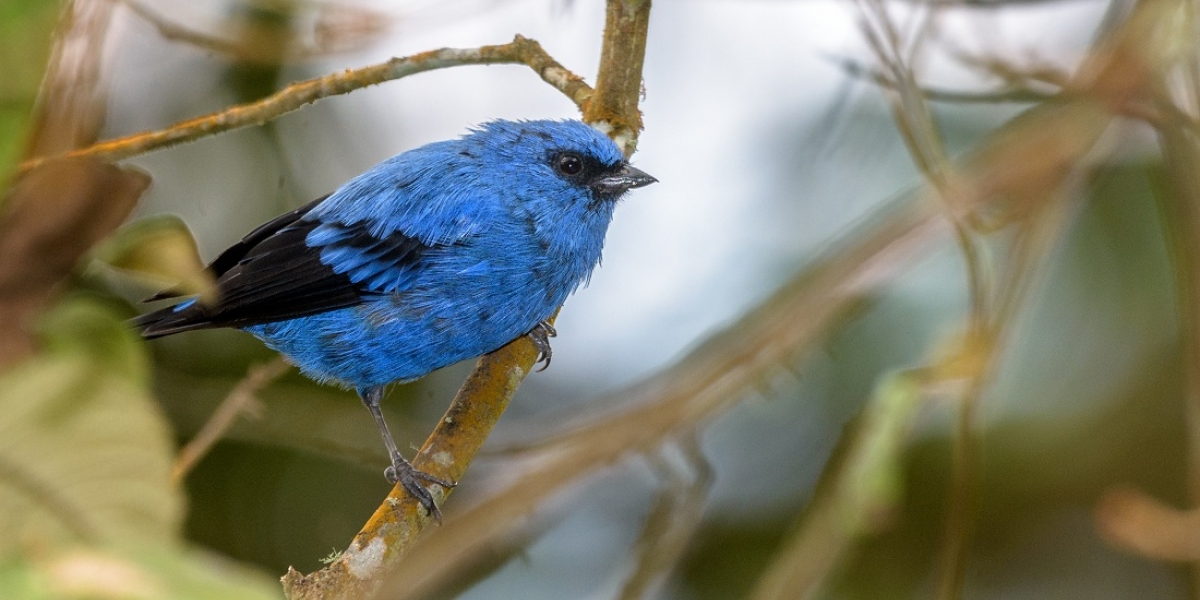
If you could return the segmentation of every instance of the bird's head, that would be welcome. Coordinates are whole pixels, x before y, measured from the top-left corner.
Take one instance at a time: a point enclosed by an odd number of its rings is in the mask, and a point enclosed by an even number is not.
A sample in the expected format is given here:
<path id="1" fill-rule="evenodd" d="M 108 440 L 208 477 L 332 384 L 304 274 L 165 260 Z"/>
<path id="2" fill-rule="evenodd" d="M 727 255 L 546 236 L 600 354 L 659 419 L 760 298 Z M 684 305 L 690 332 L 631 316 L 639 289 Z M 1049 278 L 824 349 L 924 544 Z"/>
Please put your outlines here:
<path id="1" fill-rule="evenodd" d="M 599 131 L 579 121 L 569 120 L 508 121 L 498 120 L 484 124 L 468 136 L 468 140 L 485 147 L 484 156 L 494 157 L 494 170 L 502 175 L 506 184 L 530 201 L 576 205 L 611 214 L 611 205 L 627 191 L 657 182 L 655 178 L 629 164 L 615 143 Z"/>

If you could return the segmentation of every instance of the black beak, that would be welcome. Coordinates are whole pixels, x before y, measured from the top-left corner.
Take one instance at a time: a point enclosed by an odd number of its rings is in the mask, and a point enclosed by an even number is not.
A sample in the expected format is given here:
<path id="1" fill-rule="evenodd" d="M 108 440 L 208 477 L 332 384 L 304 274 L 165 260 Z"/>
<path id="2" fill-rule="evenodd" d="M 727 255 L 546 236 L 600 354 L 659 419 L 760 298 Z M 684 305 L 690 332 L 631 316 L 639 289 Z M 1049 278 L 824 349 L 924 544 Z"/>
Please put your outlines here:
<path id="1" fill-rule="evenodd" d="M 594 179 L 589 185 L 593 191 L 602 196 L 618 196 L 630 189 L 642 187 L 658 182 L 657 179 L 627 163 L 623 163 L 617 170 L 605 173 Z"/>

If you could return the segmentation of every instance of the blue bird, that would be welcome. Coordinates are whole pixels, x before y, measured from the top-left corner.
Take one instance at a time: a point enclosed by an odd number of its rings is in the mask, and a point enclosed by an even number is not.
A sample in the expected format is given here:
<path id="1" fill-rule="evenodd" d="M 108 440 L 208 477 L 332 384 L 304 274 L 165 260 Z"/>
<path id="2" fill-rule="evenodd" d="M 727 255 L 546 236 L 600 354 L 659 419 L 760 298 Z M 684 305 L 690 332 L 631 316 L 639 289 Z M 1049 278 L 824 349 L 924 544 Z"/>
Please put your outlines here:
<path id="1" fill-rule="evenodd" d="M 198 329 L 229 327 L 244 329 L 284 355 L 310 378 L 355 389 L 374 418 L 392 462 L 384 474 L 392 484 L 399 483 L 437 519 L 441 514 L 424 484 L 454 485 L 415 469 L 399 452 L 379 408 L 387 384 L 416 380 L 436 369 L 490 352 L 519 337 L 530 335 L 547 366 L 552 355 L 548 338 L 556 334 L 547 321 L 570 294 L 585 282 L 600 260 L 604 238 L 617 202 L 627 190 L 657 182 L 653 177 L 631 166 L 611 139 L 579 121 L 496 121 L 484 124 L 460 138 L 428 144 L 383 161 L 329 195 L 265 223 L 223 252 L 207 268 L 216 279 L 217 301 L 205 304 L 193 299 L 139 317 L 132 322 L 147 339 Z M 182 296 L 170 288 L 150 300 Z"/>

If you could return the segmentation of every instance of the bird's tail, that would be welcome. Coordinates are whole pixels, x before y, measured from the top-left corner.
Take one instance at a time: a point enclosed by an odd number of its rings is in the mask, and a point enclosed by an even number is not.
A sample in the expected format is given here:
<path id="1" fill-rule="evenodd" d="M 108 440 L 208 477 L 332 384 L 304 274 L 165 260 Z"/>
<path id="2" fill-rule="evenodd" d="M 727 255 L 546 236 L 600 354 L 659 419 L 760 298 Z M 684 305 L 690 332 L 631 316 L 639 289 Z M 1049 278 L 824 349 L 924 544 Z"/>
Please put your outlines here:
<path id="1" fill-rule="evenodd" d="M 153 339 L 182 332 L 213 327 L 212 323 L 205 318 L 205 313 L 202 307 L 198 305 L 196 300 L 190 300 L 180 304 L 168 307 L 145 314 L 131 320 L 130 324 L 139 331 L 143 339 Z"/>

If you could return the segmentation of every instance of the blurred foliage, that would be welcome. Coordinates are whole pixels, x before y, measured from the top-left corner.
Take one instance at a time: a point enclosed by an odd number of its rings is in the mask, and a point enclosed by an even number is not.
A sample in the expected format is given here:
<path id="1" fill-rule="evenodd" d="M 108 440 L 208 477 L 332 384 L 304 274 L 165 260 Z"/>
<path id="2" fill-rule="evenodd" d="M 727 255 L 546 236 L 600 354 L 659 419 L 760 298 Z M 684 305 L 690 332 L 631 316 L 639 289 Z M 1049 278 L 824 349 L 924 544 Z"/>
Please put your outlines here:
<path id="1" fill-rule="evenodd" d="M 975 541 L 971 558 L 971 577 L 981 586 L 1037 590 L 1060 589 L 1058 596 L 1173 598 L 1185 587 L 1185 571 L 1135 557 L 1098 553 L 1099 539 L 1087 520 L 1097 499 L 1115 484 L 1131 484 L 1178 505 L 1187 504 L 1183 480 L 1186 445 L 1180 347 L 1169 329 L 1174 318 L 1170 268 L 1154 206 L 1163 165 L 1154 162 L 1102 168 L 1087 191 L 1083 212 L 1045 276 L 1046 282 L 1036 297 L 997 384 L 996 403 L 984 427 Z M 952 438 L 941 432 L 925 436 L 907 451 L 903 510 L 893 529 L 861 542 L 831 584 L 830 596 L 851 598 L 918 597 L 929 593 L 928 574 L 935 562 L 945 510 Z M 1071 372 L 1102 378 L 1103 362 L 1092 349 L 1110 350 L 1140 366 L 1118 385 L 1105 381 L 1098 396 Z M 1039 374 L 1073 384 L 1062 388 L 1047 385 Z M 1133 583 L 1156 578 L 1165 579 L 1163 588 Z M 1025 554 L 1037 548 L 1037 559 Z"/>
<path id="2" fill-rule="evenodd" d="M 729 391 L 718 409 L 680 402 L 631 425 L 618 417 L 641 406 L 619 405 L 584 422 L 554 414 L 509 415 L 509 439 L 464 481 L 435 536 L 463 543 L 434 545 L 418 558 L 451 575 L 433 597 L 562 597 L 583 595 L 707 599 L 810 597 L 836 598 L 983 597 L 1196 598 L 1195 566 L 1166 562 L 1102 536 L 1093 511 L 1111 489 L 1127 485 L 1186 514 L 1195 507 L 1196 390 L 1190 387 L 1186 289 L 1199 244 L 1182 221 L 1195 165 L 1159 147 L 1197 145 L 1195 106 L 1172 95 L 1200 98 L 1194 65 L 1196 8 L 1146 0 L 1150 23 L 1179 21 L 1162 37 L 1144 23 L 1121 28 L 1131 11 L 1114 6 L 1077 76 L 1008 62 L 1009 57 L 952 57 L 999 85 L 991 94 L 940 94 L 966 103 L 939 109 L 918 83 L 914 48 L 937 39 L 898 30 L 883 2 L 861 1 L 864 35 L 879 64 L 847 68 L 847 77 L 870 79 L 870 101 L 849 102 L 808 124 L 812 131 L 858 143 L 835 169 L 835 187 L 896 182 L 880 173 L 885 134 L 923 180 L 816 257 L 772 260 L 781 287 L 734 326 L 711 334 L 699 346 L 727 355 L 685 354 L 684 366 L 726 365 L 726 371 L 698 373 L 715 387 L 757 368 L 751 388 Z M 153 214 L 129 225 L 97 248 L 66 288 L 71 292 L 43 317 L 37 355 L 0 373 L 0 598 L 278 598 L 277 577 L 289 567 L 313 570 L 330 551 L 344 549 L 387 492 L 375 427 L 351 392 L 320 386 L 292 372 L 255 395 L 256 403 L 178 488 L 168 483 L 175 442 L 192 438 L 252 366 L 274 356 L 248 336 L 229 331 L 202 331 L 146 345 L 122 324 L 148 288 L 116 271 L 131 271 L 202 290 L 199 253 L 183 218 Z M 263 215 L 301 202 L 297 147 L 314 148 L 322 161 L 346 148 L 318 133 L 297 143 L 300 115 L 206 142 L 214 154 L 247 151 L 242 173 L 217 176 L 193 146 L 146 159 L 160 186 L 192 192 L 170 206 L 207 223 L 207 238 L 236 238 Z M 234 3 L 215 35 L 187 29 L 138 8 L 156 33 L 203 58 L 218 90 L 168 114 L 262 97 L 313 66 L 296 64 L 319 53 L 300 31 L 337 9 L 303 2 Z M 0 174 L 14 162 L 46 58 L 58 3 L 7 0 L 0 13 Z M 399 440 L 420 441 L 463 374 L 453 369 L 392 391 L 385 409 Z M 780 215 L 825 164 L 813 150 L 774 149 L 783 157 L 776 171 Z M 671 400 L 672 366 L 614 396 Z M 520 485 L 539 468 L 575 455 L 591 460 L 541 487 Z M 800 346 L 779 348 L 779 333 L 808 319 L 815 324 Z M 528 389 L 532 402 L 588 395 L 588 389 Z M 811 314 L 768 313 L 805 293 L 813 294 Z M 939 13 L 918 7 L 913 23 L 934 22 Z M 754 322 L 756 314 L 785 314 L 789 322 Z M 648 430 L 661 437 L 613 444 Z M 763 583 L 803 578 L 800 588 Z M 487 528 L 457 525 L 490 518 Z"/>
<path id="3" fill-rule="evenodd" d="M 45 319 L 42 354 L 5 372 L 0 382 L 0 454 L 6 476 L 0 494 L 0 554 L 9 553 L 32 540 L 163 542 L 176 536 L 182 515 L 183 497 L 166 481 L 173 447 L 158 407 L 149 394 L 149 370 L 144 348 L 111 309 L 85 298 L 64 301 Z"/>
<path id="4" fill-rule="evenodd" d="M 124 312 L 96 299 L 74 297 L 64 300 L 43 320 L 41 353 L 0 375 L 0 590 L 10 599 L 129 598 L 246 599 L 278 597 L 274 582 L 183 548 L 180 529 L 184 497 L 168 478 L 173 449 L 167 423 L 149 392 L 149 366 L 144 346 L 123 321 Z"/>
<path id="5" fill-rule="evenodd" d="M 50 51 L 53 32 L 62 4 L 55 0 L 6 0 L 0 3 L 0 73 L 4 73 L 0 80 L 0 182 L 7 181 L 9 173 L 22 152 L 29 119 Z"/>
<path id="6" fill-rule="evenodd" d="M 155 217 L 140 219 L 122 228 L 97 248 L 93 254 L 96 259 L 116 268 L 149 278 L 160 285 L 177 286 L 176 290 L 182 295 L 197 295 L 206 300 L 212 289 L 212 276 L 205 269 L 198 252 L 196 242 L 186 224 L 174 215 L 163 215 Z"/>
<path id="7" fill-rule="evenodd" d="M 201 551 L 167 548 L 150 551 L 107 551 L 74 549 L 39 555 L 27 560 L 0 560 L 0 590 L 4 591 L 6 600 L 90 600 L 105 599 L 138 600 L 180 599 L 193 600 L 266 600 L 280 598 L 277 584 L 268 577 L 251 571 L 222 557 Z"/>

